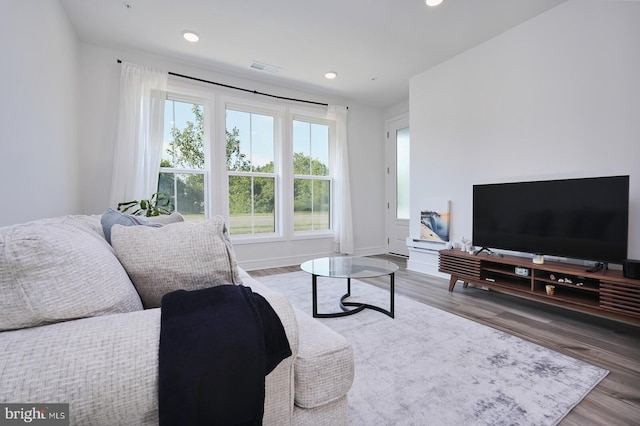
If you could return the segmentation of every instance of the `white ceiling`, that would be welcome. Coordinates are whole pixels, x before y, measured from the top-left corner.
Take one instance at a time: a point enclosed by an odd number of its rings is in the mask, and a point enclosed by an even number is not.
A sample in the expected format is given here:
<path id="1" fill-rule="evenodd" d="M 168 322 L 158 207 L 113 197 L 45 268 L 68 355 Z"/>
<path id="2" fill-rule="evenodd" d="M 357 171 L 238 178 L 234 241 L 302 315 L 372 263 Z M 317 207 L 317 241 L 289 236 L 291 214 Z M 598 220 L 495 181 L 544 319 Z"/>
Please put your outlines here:
<path id="1" fill-rule="evenodd" d="M 376 107 L 386 107 L 408 99 L 411 77 L 543 12 L 567 0 L 445 0 L 443 4 L 434 8 L 426 7 L 424 0 L 168 0 L 60 0 L 81 40 L 109 47 L 137 49 L 174 58 L 188 63 L 271 83 L 353 99 Z M 281 68 L 276 75 L 249 68 L 253 60 Z M 181 38 L 182 30 L 192 30 L 200 34 L 200 42 L 192 45 Z M 338 72 L 336 80 L 325 80 L 324 75 L 328 71 Z"/>

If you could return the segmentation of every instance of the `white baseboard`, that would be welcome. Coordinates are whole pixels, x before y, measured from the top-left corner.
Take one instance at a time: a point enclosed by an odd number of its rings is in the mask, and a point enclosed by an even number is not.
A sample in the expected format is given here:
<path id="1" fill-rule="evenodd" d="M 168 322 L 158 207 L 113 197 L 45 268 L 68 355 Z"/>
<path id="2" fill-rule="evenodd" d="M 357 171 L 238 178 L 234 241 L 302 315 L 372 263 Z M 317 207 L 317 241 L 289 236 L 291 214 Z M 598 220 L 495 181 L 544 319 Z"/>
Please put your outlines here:
<path id="1" fill-rule="evenodd" d="M 448 279 L 451 277 L 447 274 L 445 274 L 438 271 L 438 251 L 409 248 L 410 256 L 407 262 L 407 270 L 417 272 L 442 278 Z"/>

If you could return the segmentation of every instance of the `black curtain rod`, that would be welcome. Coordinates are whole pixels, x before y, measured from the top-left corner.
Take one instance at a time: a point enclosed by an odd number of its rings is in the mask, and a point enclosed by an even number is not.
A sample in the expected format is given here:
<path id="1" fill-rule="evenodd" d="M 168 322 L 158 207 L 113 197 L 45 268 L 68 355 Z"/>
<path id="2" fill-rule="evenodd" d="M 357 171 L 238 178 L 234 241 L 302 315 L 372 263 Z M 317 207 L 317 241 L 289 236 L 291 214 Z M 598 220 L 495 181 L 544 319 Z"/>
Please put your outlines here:
<path id="1" fill-rule="evenodd" d="M 329 104 L 312 101 L 299 99 L 280 96 L 261 92 L 254 90 L 247 89 L 225 84 L 211 81 L 189 76 L 171 72 L 168 72 L 168 74 L 174 76 L 219 86 L 231 89 L 236 90 L 242 91 L 258 95 L 284 100 L 304 103 L 325 106 Z M 121 64 L 122 60 L 118 59 L 117 63 Z"/>

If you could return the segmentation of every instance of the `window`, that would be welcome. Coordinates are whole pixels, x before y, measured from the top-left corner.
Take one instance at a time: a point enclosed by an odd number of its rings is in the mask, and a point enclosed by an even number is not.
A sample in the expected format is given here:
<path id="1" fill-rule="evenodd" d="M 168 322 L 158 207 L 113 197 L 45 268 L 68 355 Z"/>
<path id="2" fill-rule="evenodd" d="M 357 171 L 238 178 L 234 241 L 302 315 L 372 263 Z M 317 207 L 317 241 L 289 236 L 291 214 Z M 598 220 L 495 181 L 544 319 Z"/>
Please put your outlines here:
<path id="1" fill-rule="evenodd" d="M 294 119 L 293 124 L 293 153 L 294 191 L 293 197 L 294 203 L 294 232 L 315 231 L 325 231 L 331 229 L 330 218 L 331 183 L 329 165 L 329 125 Z"/>
<path id="2" fill-rule="evenodd" d="M 410 176 L 410 136 L 409 127 L 405 127 L 396 131 L 396 137 L 396 218 L 409 220 L 410 216 L 410 202 L 409 198 Z"/>
<path id="3" fill-rule="evenodd" d="M 226 216 L 228 231 L 236 241 L 248 242 L 256 240 L 325 237 L 332 232 L 332 179 L 330 173 L 330 157 L 333 122 L 324 118 L 325 111 L 317 113 L 312 109 L 300 109 L 293 113 L 288 107 L 270 103 L 247 102 L 216 97 L 201 88 L 176 86 L 165 100 L 164 134 L 158 190 L 170 196 L 176 210 L 189 221 L 201 221 L 215 214 Z M 213 129 L 215 123 L 222 124 Z"/>
<path id="4" fill-rule="evenodd" d="M 226 108 L 226 167 L 228 175 L 229 217 L 229 230 L 232 235 L 269 234 L 276 233 L 276 196 L 275 147 L 276 143 L 275 124 L 276 116 L 236 109 Z"/>
<path id="5" fill-rule="evenodd" d="M 205 182 L 206 170 L 205 166 L 204 113 L 204 107 L 201 103 L 187 102 L 168 98 L 165 103 L 163 147 L 158 187 L 158 191 L 169 195 L 176 211 L 180 212 L 187 221 L 203 221 L 205 217 L 205 197 L 206 193 Z"/>

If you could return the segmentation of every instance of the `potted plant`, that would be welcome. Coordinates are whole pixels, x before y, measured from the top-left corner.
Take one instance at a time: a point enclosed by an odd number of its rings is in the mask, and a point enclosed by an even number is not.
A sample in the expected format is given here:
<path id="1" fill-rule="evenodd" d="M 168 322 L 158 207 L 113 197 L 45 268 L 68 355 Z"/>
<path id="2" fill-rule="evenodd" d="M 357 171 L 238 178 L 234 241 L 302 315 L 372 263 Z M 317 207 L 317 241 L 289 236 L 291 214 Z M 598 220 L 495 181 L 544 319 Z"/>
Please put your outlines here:
<path id="1" fill-rule="evenodd" d="M 127 213 L 134 215 L 149 217 L 163 215 L 168 215 L 172 213 L 174 209 L 174 207 L 169 196 L 162 192 L 158 192 L 151 195 L 150 199 L 136 200 L 126 202 L 118 203 L 117 210 L 123 213 Z"/>

